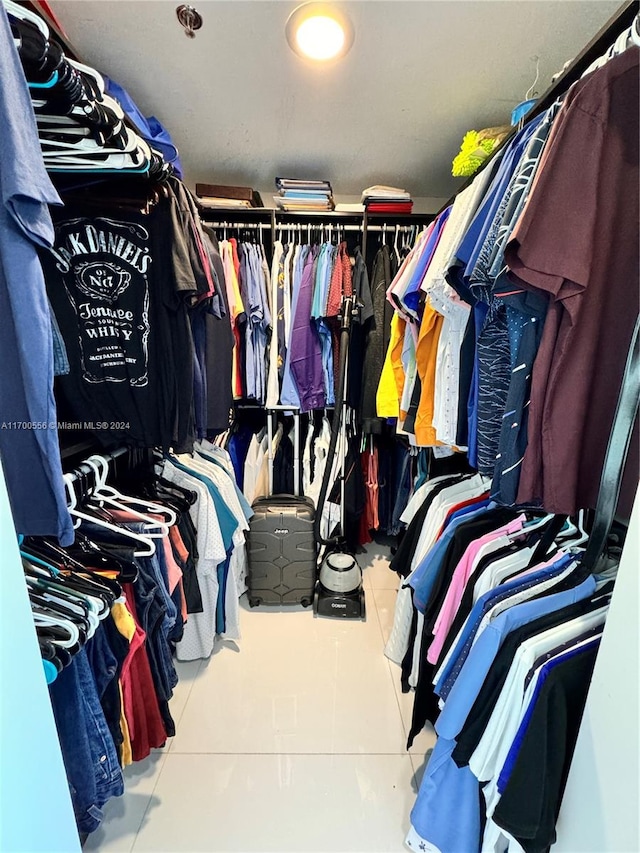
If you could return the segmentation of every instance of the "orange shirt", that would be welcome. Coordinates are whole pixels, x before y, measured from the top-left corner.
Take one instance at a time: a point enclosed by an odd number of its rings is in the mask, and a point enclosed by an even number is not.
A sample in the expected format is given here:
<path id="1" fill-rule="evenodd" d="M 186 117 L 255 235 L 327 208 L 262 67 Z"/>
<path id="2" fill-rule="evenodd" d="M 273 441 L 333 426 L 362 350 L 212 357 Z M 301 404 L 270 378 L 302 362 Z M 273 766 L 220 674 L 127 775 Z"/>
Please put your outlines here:
<path id="1" fill-rule="evenodd" d="M 433 425 L 436 363 L 439 338 L 444 320 L 443 316 L 433 309 L 428 299 L 425 304 L 416 351 L 417 370 L 421 381 L 421 394 L 416 417 L 415 428 L 416 443 L 420 446 L 428 446 L 439 445 Z"/>

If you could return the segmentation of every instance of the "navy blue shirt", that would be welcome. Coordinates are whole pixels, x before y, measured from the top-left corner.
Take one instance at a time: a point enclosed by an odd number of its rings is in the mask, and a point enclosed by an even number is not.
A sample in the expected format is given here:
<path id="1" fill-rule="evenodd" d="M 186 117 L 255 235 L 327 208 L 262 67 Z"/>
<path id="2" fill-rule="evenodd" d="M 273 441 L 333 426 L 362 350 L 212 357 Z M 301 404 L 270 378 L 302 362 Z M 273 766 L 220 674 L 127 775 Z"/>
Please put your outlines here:
<path id="1" fill-rule="evenodd" d="M 0 13 L 0 232 L 0 451 L 16 530 L 23 534 L 57 536 L 62 545 L 71 545 L 74 537 L 72 523 L 66 507 L 57 432 L 57 415 L 53 392 L 54 363 L 51 320 L 42 270 L 35 245 L 48 248 L 53 244 L 54 232 L 47 204 L 61 203 L 44 167 L 31 100 L 4 8 Z"/>

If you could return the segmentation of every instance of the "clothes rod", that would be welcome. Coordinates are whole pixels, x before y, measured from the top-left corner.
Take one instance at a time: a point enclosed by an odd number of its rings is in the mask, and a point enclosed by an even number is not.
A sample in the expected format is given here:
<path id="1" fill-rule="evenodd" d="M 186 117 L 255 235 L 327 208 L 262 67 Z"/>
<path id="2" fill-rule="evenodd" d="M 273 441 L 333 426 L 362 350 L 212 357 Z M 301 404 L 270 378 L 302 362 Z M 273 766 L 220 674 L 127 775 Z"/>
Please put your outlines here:
<path id="1" fill-rule="evenodd" d="M 254 403 L 247 403 L 235 402 L 234 405 L 237 410 L 261 410 L 266 413 L 277 412 L 290 412 L 293 414 L 303 414 L 298 407 L 287 405 L 278 405 L 266 407 L 262 404 Z M 314 411 L 332 411 L 336 408 L 332 405 L 331 405 L 319 409 L 309 410 L 308 414 Z"/>
<path id="2" fill-rule="evenodd" d="M 324 230 L 329 230 L 337 232 L 344 231 L 350 231 L 361 232 L 366 229 L 363 225 L 348 224 L 344 225 L 329 223 L 321 225 L 297 223 L 289 225 L 277 223 L 276 230 L 281 232 L 285 231 Z M 367 225 L 366 230 L 373 232 L 382 232 L 382 231 L 407 233 L 412 231 L 416 228 L 424 227 L 424 223 L 417 223 L 414 225 Z"/>
<path id="3" fill-rule="evenodd" d="M 311 230 L 316 231 L 322 230 L 360 232 L 366 230 L 363 224 L 310 223 L 309 223 L 277 223 L 275 228 L 278 232 Z M 216 229 L 242 230 L 246 229 L 259 230 L 268 229 L 272 227 L 269 223 L 215 222 L 204 220 L 206 226 Z M 386 231 L 394 233 L 408 233 L 417 228 L 424 227 L 424 223 L 416 223 L 412 225 L 389 224 L 385 225 L 366 225 L 367 232 L 381 232 Z"/>
<path id="4" fill-rule="evenodd" d="M 220 222 L 214 222 L 203 220 L 204 224 L 212 228 L 227 228 L 231 230 L 236 229 L 246 229 L 261 230 L 264 228 L 271 228 L 271 224 L 263 222 L 256 223 L 256 222 L 249 223 L 241 222 L 228 222 L 224 221 Z"/>
<path id="5" fill-rule="evenodd" d="M 108 463 L 128 453 L 133 448 L 127 447 L 120 447 L 113 451 L 106 453 L 98 453 L 92 454 L 103 458 Z M 75 481 L 79 479 L 79 475 L 73 471 L 70 475 L 71 481 Z M 87 461 L 83 460 L 76 468 L 81 469 L 83 465 L 87 465 Z"/>

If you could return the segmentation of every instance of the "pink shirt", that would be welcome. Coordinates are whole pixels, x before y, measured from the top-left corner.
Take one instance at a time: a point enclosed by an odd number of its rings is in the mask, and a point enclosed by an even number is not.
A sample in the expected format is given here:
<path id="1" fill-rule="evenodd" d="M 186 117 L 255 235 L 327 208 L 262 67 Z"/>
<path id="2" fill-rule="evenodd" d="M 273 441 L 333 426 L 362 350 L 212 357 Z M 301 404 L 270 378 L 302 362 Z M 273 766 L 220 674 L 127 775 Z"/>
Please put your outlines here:
<path id="1" fill-rule="evenodd" d="M 527 515 L 522 514 L 512 521 L 470 543 L 455 569 L 443 603 L 436 620 L 433 633 L 434 637 L 427 654 L 427 660 L 433 664 L 437 663 L 448 633 L 454 620 L 464 592 L 466 585 L 478 562 L 479 556 L 487 552 L 484 546 L 493 545 L 489 550 L 496 550 L 504 544 L 498 540 L 522 530 Z"/>
<path id="2" fill-rule="evenodd" d="M 182 572 L 174 557 L 169 536 L 164 536 L 161 540 L 155 539 L 157 548 L 160 540 L 165 555 L 169 585 L 169 594 L 171 595 L 182 578 Z M 110 513 L 115 519 L 124 523 L 128 521 L 140 521 L 139 516 L 122 510 L 109 508 Z M 162 517 L 151 513 L 146 513 L 147 517 L 155 520 L 162 521 Z"/>

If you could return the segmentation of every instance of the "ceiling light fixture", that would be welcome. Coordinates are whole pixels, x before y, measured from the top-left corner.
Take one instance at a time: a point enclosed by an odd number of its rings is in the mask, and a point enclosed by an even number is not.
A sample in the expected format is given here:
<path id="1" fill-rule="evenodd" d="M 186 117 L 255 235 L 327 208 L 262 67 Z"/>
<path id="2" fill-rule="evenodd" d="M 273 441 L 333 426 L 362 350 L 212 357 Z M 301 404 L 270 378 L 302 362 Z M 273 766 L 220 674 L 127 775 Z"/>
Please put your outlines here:
<path id="1" fill-rule="evenodd" d="M 295 9 L 287 20 L 286 29 L 287 40 L 292 50 L 299 55 L 319 62 L 323 62 L 342 57 L 348 52 L 354 42 L 354 29 L 348 17 L 332 3 L 308 2 Z"/>

